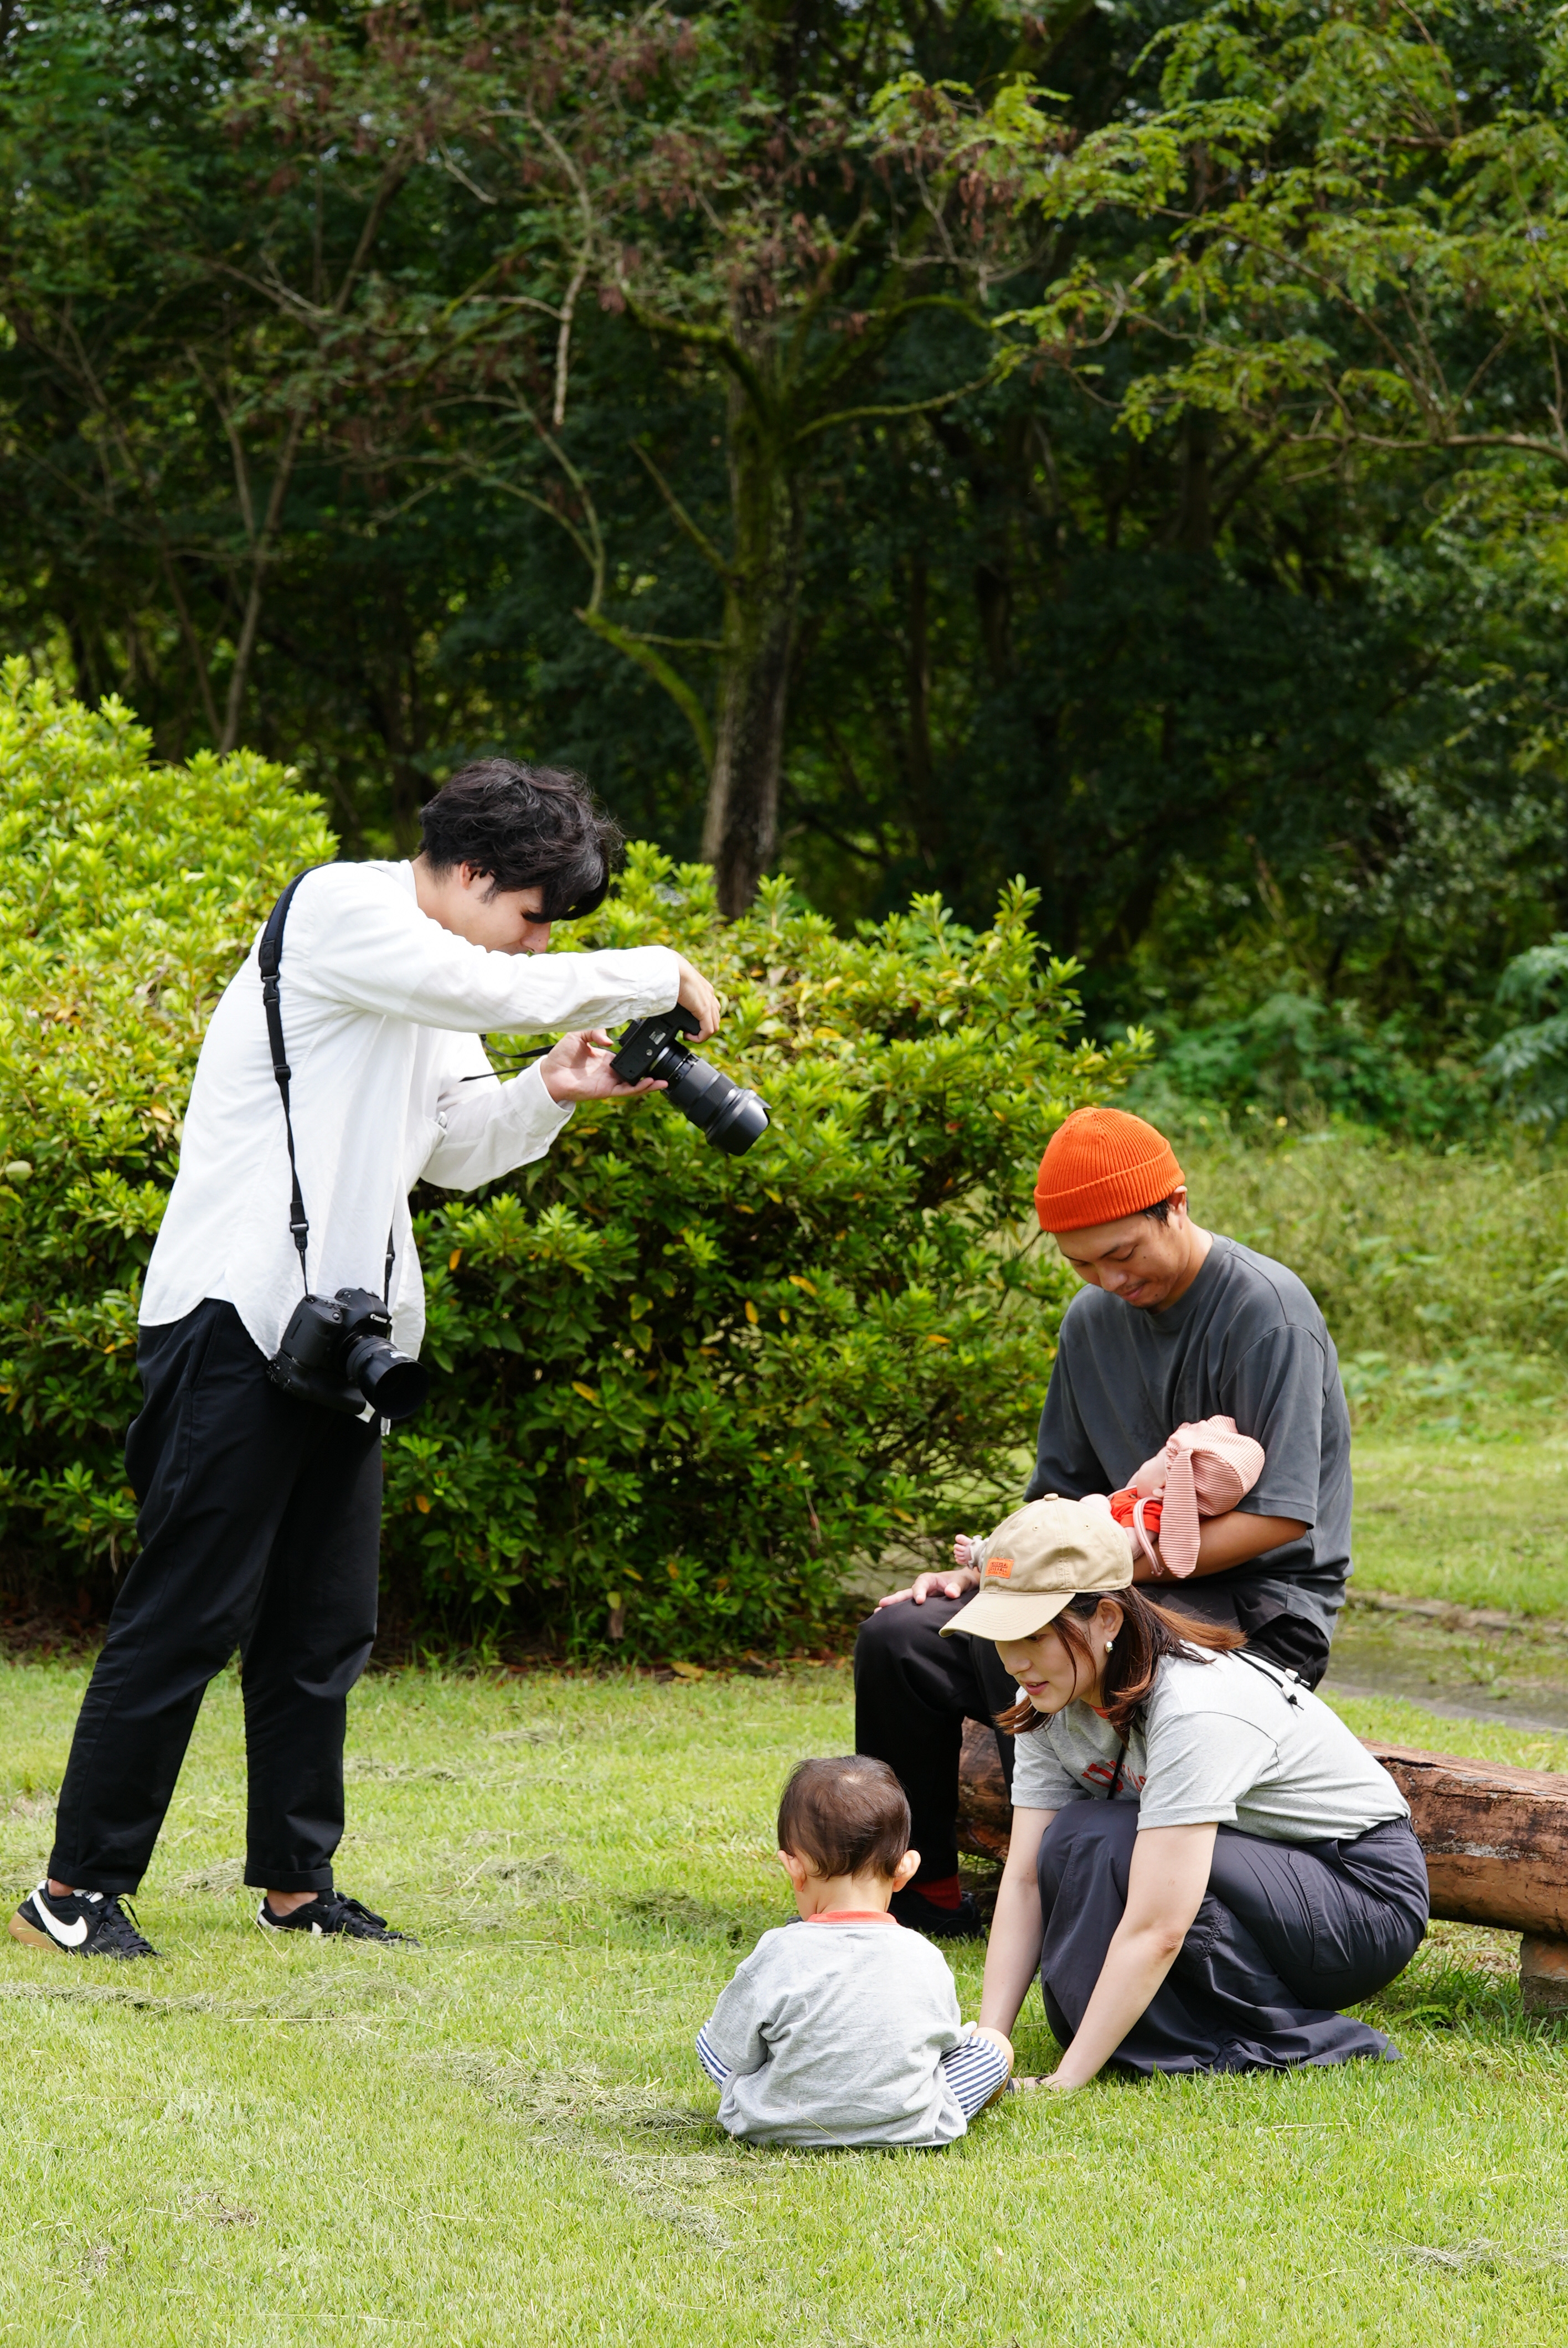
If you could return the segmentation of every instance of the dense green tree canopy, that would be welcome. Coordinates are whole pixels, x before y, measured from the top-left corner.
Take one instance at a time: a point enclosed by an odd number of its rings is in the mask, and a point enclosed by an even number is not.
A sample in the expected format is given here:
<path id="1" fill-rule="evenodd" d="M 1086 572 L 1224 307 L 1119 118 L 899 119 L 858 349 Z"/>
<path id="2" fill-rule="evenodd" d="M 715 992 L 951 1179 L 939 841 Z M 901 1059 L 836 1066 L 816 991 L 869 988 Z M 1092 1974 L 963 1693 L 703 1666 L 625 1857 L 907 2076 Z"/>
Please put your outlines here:
<path id="1" fill-rule="evenodd" d="M 631 829 L 713 862 L 732 911 L 781 862 L 835 920 L 879 914 L 930 886 L 976 921 L 1021 870 L 1050 943 L 1085 961 L 1089 1010 L 1102 1029 L 1143 1014 L 1244 1036 L 1258 1000 L 1311 1001 L 1367 1060 L 1473 1058 L 1502 965 L 1564 926 L 1564 246 L 1561 26 L 1541 0 L 1389 10 L 1368 0 L 1064 0 L 1061 6 L 746 0 L 619 14 L 482 0 L 374 8 L 311 0 L 275 18 L 205 0 L 1 9 L 0 635 L 89 697 L 124 694 L 171 757 L 244 743 L 292 763 L 329 803 L 350 850 L 410 839 L 419 801 L 464 755 L 497 747 L 576 760 Z"/>

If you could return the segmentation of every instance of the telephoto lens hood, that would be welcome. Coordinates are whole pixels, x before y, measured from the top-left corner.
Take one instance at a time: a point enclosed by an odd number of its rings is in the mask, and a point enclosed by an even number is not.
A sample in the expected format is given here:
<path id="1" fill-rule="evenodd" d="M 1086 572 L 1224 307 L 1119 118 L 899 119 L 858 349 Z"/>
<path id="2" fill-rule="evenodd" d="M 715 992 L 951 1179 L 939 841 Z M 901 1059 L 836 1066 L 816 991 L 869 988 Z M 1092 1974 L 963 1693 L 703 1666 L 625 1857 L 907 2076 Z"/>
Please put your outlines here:
<path id="1" fill-rule="evenodd" d="M 699 1022 L 679 1004 L 674 1008 L 631 1023 L 621 1034 L 611 1066 L 621 1081 L 633 1084 L 650 1076 L 666 1083 L 668 1099 L 706 1137 L 711 1145 L 730 1155 L 743 1155 L 767 1128 L 770 1121 L 765 1105 L 753 1090 L 741 1086 L 692 1052 L 680 1038 L 699 1033 Z"/>

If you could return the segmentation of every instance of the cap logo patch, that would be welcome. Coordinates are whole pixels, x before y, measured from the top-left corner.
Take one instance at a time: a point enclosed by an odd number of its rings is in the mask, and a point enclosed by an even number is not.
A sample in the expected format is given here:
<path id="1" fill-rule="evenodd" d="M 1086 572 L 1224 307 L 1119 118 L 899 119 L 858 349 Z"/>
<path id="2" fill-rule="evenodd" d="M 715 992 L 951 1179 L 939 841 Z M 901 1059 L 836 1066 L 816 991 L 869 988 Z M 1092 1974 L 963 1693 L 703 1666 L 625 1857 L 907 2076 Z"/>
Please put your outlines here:
<path id="1" fill-rule="evenodd" d="M 985 1570 L 986 1578 L 1009 1579 L 1012 1572 L 1014 1560 L 1010 1558 L 996 1558 L 988 1560 Z"/>

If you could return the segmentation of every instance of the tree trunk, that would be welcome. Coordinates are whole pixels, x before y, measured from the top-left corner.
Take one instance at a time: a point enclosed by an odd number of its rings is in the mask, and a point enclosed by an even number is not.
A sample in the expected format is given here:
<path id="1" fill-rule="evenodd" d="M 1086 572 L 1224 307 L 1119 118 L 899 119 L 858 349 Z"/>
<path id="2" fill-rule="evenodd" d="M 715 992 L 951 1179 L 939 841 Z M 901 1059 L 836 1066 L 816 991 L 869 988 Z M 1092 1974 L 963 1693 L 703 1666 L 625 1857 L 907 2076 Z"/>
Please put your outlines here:
<path id="1" fill-rule="evenodd" d="M 799 588 L 803 518 L 801 490 L 768 424 L 736 386 L 730 393 L 730 474 L 733 554 L 726 588 L 718 718 L 702 841 L 702 856 L 714 867 L 719 907 L 727 919 L 745 911 L 774 852 L 790 671 Z"/>

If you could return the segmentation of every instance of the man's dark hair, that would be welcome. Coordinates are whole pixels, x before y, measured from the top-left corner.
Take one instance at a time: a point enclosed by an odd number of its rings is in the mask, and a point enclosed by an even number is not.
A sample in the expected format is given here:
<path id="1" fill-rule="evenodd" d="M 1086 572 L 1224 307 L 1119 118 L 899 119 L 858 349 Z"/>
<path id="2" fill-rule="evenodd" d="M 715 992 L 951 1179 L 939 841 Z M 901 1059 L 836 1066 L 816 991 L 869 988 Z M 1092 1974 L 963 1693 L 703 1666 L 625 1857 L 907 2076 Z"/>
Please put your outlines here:
<path id="1" fill-rule="evenodd" d="M 1171 1210 L 1171 1200 L 1167 1198 L 1156 1201 L 1142 1210 L 1147 1217 L 1155 1220 L 1163 1226 L 1167 1224 Z"/>
<path id="2" fill-rule="evenodd" d="M 804 1861 L 815 1874 L 828 1878 L 870 1871 L 890 1880 L 909 1846 L 911 1812 L 895 1772 L 882 1761 L 856 1756 L 804 1759 L 793 1771 L 783 1792 L 777 1823 L 778 1848 Z"/>
<path id="3" fill-rule="evenodd" d="M 538 886 L 543 893 L 540 920 L 579 920 L 599 908 L 624 856 L 624 836 L 594 798 L 583 778 L 569 771 L 494 757 L 476 762 L 457 771 L 420 811 L 424 854 L 437 874 L 466 864 L 490 877 L 494 889 L 509 891 Z"/>

